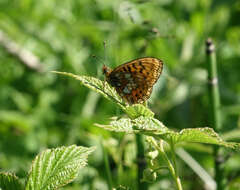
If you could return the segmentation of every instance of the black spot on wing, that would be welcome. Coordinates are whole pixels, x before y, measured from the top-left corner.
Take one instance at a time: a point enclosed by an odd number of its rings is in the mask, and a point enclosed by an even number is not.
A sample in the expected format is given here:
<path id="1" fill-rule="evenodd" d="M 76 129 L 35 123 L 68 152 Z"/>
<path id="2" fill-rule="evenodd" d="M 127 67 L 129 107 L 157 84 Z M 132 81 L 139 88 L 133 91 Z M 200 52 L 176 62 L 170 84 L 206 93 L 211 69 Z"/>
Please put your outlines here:
<path id="1" fill-rule="evenodd" d="M 133 64 L 132 62 L 132 67 L 136 70 L 137 69 L 135 61 Z"/>
<path id="2" fill-rule="evenodd" d="M 133 72 L 131 71 L 131 67 L 129 66 L 127 66 L 128 70 L 129 73 Z"/>
<path id="3" fill-rule="evenodd" d="M 139 60 L 139 64 L 144 71 L 146 69 L 142 62 L 140 61 Z"/>

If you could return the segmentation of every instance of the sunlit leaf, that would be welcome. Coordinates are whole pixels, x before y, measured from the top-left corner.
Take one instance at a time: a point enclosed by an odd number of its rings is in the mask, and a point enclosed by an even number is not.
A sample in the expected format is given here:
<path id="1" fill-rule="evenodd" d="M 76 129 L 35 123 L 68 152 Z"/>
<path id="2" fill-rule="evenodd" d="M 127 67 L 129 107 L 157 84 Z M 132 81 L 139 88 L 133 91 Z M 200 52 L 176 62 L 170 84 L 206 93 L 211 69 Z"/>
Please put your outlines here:
<path id="1" fill-rule="evenodd" d="M 128 118 L 124 118 L 117 120 L 112 121 L 109 125 L 104 125 L 96 124 L 96 125 L 105 129 L 117 132 L 137 133 L 139 132 L 146 133 L 146 134 L 149 133 L 163 134 L 168 133 L 168 129 L 159 121 L 158 120 L 153 118 L 140 116 L 141 117 L 135 118 L 137 119 L 132 120 Z"/>
<path id="2" fill-rule="evenodd" d="M 102 125 L 98 124 L 96 125 L 105 129 L 117 132 L 138 133 L 140 133 L 158 138 L 164 139 L 165 141 L 170 142 L 176 144 L 176 143 L 185 142 L 198 143 L 213 144 L 221 146 L 224 146 L 229 148 L 238 149 L 240 148 L 240 144 L 238 143 L 231 142 L 227 142 L 220 138 L 220 136 L 212 129 L 207 127 L 203 128 L 184 129 L 179 132 L 177 132 L 170 130 L 159 121 L 156 119 L 142 116 L 138 118 L 133 120 L 125 118 L 113 121 L 108 125 Z"/>
<path id="3" fill-rule="evenodd" d="M 13 174 L 9 173 L 5 173 L 1 172 L 0 175 L 0 189 L 3 190 L 23 190 L 22 184 L 20 182 L 18 178 L 19 177 L 17 177 Z"/>
<path id="4" fill-rule="evenodd" d="M 80 168 L 84 167 L 87 163 L 87 158 L 89 154 L 93 152 L 95 148 L 89 148 L 72 145 L 68 147 L 62 147 L 54 149 L 49 149 L 44 151 L 36 157 L 32 164 L 30 173 L 27 181 L 26 190 L 36 190 L 40 189 L 49 190 L 53 190 L 58 188 L 71 182 L 76 178 Z"/>
<path id="5" fill-rule="evenodd" d="M 124 109 L 124 107 L 123 107 L 125 104 L 121 98 L 118 95 L 115 89 L 108 84 L 108 83 L 93 77 L 86 76 L 82 76 L 71 74 L 73 73 L 61 72 L 53 71 L 51 72 L 55 73 L 71 77 L 75 79 L 80 81 L 82 85 L 83 85 L 101 94 L 106 98 L 117 103 L 120 107 Z"/>
<path id="6" fill-rule="evenodd" d="M 152 117 L 154 116 L 154 113 L 149 109 L 143 105 L 141 104 L 135 104 L 131 106 L 127 106 L 124 111 L 125 111 L 130 118 L 134 119 L 141 116 Z"/>
<path id="7" fill-rule="evenodd" d="M 194 142 L 199 143 L 214 144 L 227 147 L 229 148 L 238 149 L 240 148 L 240 144 L 239 143 L 229 142 L 224 141 L 212 128 L 204 127 L 206 128 L 194 128 L 184 129 L 179 132 L 175 132 L 170 134 L 167 138 L 172 138 L 174 143 L 183 142 Z"/>

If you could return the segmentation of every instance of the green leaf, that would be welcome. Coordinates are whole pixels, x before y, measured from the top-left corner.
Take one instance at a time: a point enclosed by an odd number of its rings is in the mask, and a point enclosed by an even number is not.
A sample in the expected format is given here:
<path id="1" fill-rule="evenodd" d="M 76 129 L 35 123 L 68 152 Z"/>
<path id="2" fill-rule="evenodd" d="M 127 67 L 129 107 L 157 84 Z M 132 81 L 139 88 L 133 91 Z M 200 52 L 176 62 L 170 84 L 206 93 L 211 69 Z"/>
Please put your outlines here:
<path id="1" fill-rule="evenodd" d="M 206 128 L 194 128 L 184 129 L 179 132 L 175 132 L 170 134 L 169 133 L 167 139 L 172 139 L 174 143 L 185 142 L 203 143 L 210 144 L 214 144 L 227 147 L 229 148 L 238 149 L 240 148 L 240 144 L 239 143 L 231 142 L 227 142 L 222 139 L 212 128 L 204 127 Z"/>
<path id="2" fill-rule="evenodd" d="M 121 119 L 110 122 L 110 125 L 102 125 L 98 124 L 96 125 L 105 129 L 117 132 L 138 133 L 140 133 L 158 138 L 164 139 L 166 141 L 170 143 L 170 142 L 176 144 L 176 143 L 185 142 L 198 143 L 213 144 L 221 146 L 224 146 L 229 148 L 238 149 L 240 148 L 240 144 L 238 143 L 231 142 L 227 142 L 220 138 L 218 134 L 211 128 L 206 127 L 204 128 L 200 128 L 184 129 L 179 132 L 177 132 L 170 130 L 166 127 L 159 121 L 156 119 L 142 116 L 132 120 L 125 118 Z"/>
<path id="3" fill-rule="evenodd" d="M 93 77 L 85 76 L 73 75 L 75 74 L 64 72 L 53 71 L 51 72 L 55 73 L 71 77 L 75 79 L 80 81 L 82 85 L 83 85 L 101 94 L 106 98 L 116 103 L 120 106 L 123 111 L 131 118 L 133 119 L 138 117 L 141 116 L 153 117 L 154 115 L 154 113 L 149 109 L 143 105 L 141 104 L 135 104 L 131 106 L 126 106 L 125 102 L 123 100 L 118 94 L 114 88 L 112 87 L 106 82 Z"/>
<path id="4" fill-rule="evenodd" d="M 87 158 L 89 154 L 93 152 L 95 148 L 89 148 L 74 145 L 67 147 L 62 147 L 54 149 L 48 149 L 44 151 L 36 157 L 32 164 L 30 173 L 27 181 L 26 190 L 53 190 L 58 188 L 72 181 L 76 178 L 80 168 L 84 167 L 87 163 Z"/>
<path id="5" fill-rule="evenodd" d="M 17 178 L 14 174 L 8 173 L 0 172 L 0 189 L 3 190 L 23 190 L 23 187 L 18 178 L 18 176 Z"/>
<path id="6" fill-rule="evenodd" d="M 119 132 L 136 133 L 141 132 L 146 134 L 150 133 L 155 134 L 164 134 L 168 132 L 168 130 L 161 122 L 156 119 L 153 118 L 140 116 L 141 117 L 135 118 L 137 119 L 132 120 L 128 118 L 124 118 L 110 122 L 110 125 L 107 125 L 95 124 L 99 127 L 112 131 Z"/>
<path id="7" fill-rule="evenodd" d="M 124 110 L 125 108 L 124 109 L 125 104 L 121 97 L 117 94 L 116 90 L 112 87 L 106 82 L 93 77 L 75 75 L 71 73 L 63 72 L 51 71 L 54 73 L 55 73 L 71 77 L 75 79 L 80 81 L 82 85 L 83 85 L 101 94 L 106 98 L 116 103 Z"/>
<path id="8" fill-rule="evenodd" d="M 128 116 L 133 119 L 134 119 L 141 116 L 152 117 L 154 117 L 154 113 L 149 109 L 143 105 L 141 104 L 133 104 L 135 105 L 125 107 L 124 111 L 125 111 Z"/>

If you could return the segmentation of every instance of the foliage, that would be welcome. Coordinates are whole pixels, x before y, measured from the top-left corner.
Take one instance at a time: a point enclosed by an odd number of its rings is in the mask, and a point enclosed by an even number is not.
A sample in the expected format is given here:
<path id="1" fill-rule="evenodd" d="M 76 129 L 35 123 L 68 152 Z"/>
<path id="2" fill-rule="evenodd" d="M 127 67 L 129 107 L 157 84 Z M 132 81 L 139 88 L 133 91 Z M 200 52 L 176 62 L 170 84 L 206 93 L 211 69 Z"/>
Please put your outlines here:
<path id="1" fill-rule="evenodd" d="M 176 135 L 179 140 L 185 140 L 176 145 L 178 169 L 184 189 L 202 189 L 209 181 L 213 181 L 214 156 L 214 145 L 187 142 L 188 135 L 183 138 L 181 134 L 188 134 L 189 130 L 194 129 L 198 138 L 198 128 L 206 127 L 206 134 L 215 139 L 215 143 L 230 141 L 239 142 L 240 78 L 239 71 L 240 51 L 239 2 L 232 0 L 225 1 L 204 0 L 188 1 L 152 0 L 112 1 L 108 0 L 80 1 L 70 1 L 44 0 L 40 1 L 26 0 L 18 1 L 0 0 L 0 138 L 0 171 L 15 173 L 19 179 L 24 178 L 34 157 L 43 149 L 75 144 L 88 147 L 97 146 L 94 156 L 89 157 L 89 165 L 82 169 L 77 179 L 63 189 L 107 189 L 107 179 L 104 167 L 103 152 L 100 145 L 102 141 L 108 155 L 112 177 L 114 187 L 121 189 L 137 189 L 135 181 L 138 171 L 136 161 L 136 136 L 128 133 L 116 133 L 96 127 L 95 123 L 110 127 L 112 123 L 124 121 L 129 130 L 140 131 L 131 122 L 137 120 L 139 116 L 155 118 L 152 127 L 160 126 L 165 129 L 163 124 L 168 127 L 163 135 L 169 130 L 171 135 Z M 163 73 L 154 89 L 148 104 L 151 111 L 143 106 L 127 107 L 120 99 L 113 97 L 115 101 L 110 101 L 75 81 L 49 72 L 55 70 L 91 78 L 103 79 L 101 72 L 102 62 L 112 68 L 127 61 L 144 56 L 153 56 L 164 60 L 164 68 Z M 221 111 L 222 129 L 218 131 L 221 141 L 211 129 L 207 88 L 207 72 L 205 50 L 205 40 L 211 36 L 216 47 L 216 53 L 221 104 Z M 230 189 L 239 186 L 239 152 L 223 148 L 220 152 L 218 159 L 224 179 L 224 185 Z M 153 180 L 156 172 L 157 180 L 150 184 L 148 188 L 165 190 L 174 189 L 170 172 L 166 171 L 163 157 L 158 155 L 156 158 L 147 160 L 148 166 L 152 164 L 152 168 L 144 173 L 153 175 Z M 189 168 L 190 163 L 178 149 L 180 145 L 194 162 Z M 150 147 L 143 147 L 146 155 L 156 153 L 152 149 L 153 141 Z M 203 170 L 210 175 L 200 180 L 198 175 Z M 165 146 L 167 155 L 171 155 L 171 149 Z M 126 113 L 130 118 L 122 118 Z M 104 96 L 113 100 L 109 95 Z M 111 121 L 107 119 L 114 117 Z"/>
<path id="2" fill-rule="evenodd" d="M 0 173 L 0 187 L 1 189 L 16 190 L 20 190 L 24 189 L 22 187 L 22 185 L 19 180 L 16 176 L 10 173 Z"/>
<path id="3" fill-rule="evenodd" d="M 98 126 L 108 130 L 117 132 L 134 133 L 138 133 L 143 134 L 154 137 L 149 143 L 155 145 L 157 150 L 163 154 L 166 158 L 167 163 L 169 163 L 169 169 L 176 181 L 177 189 L 181 190 L 182 188 L 179 178 L 176 173 L 176 166 L 172 166 L 171 162 L 165 154 L 164 150 L 161 145 L 159 145 L 154 141 L 159 140 L 163 139 L 171 145 L 172 151 L 174 151 L 174 147 L 176 143 L 183 142 L 189 142 L 200 143 L 213 144 L 226 147 L 231 148 L 238 150 L 240 149 L 240 143 L 228 142 L 223 141 L 219 136 L 212 128 L 204 127 L 206 128 L 192 128 L 184 129 L 179 132 L 175 132 L 169 129 L 156 119 L 153 118 L 154 114 L 147 108 L 142 105 L 136 104 L 132 106 L 123 106 L 123 104 L 119 103 L 120 101 L 116 91 L 109 84 L 92 77 L 93 78 L 82 76 L 77 76 L 70 73 L 60 72 L 53 72 L 55 73 L 72 77 L 80 81 L 82 84 L 103 95 L 110 100 L 114 101 L 118 105 L 127 113 L 129 117 L 134 119 L 123 118 L 118 120 L 111 121 L 110 125 L 105 125 L 95 124 Z M 148 182 L 156 181 L 157 174 L 152 170 L 147 168 L 144 172 L 143 180 Z M 173 162 L 175 162 L 175 157 L 173 157 Z M 154 177 L 150 180 L 148 179 Z"/>
<path id="4" fill-rule="evenodd" d="M 23 188 L 20 181 L 17 177 L 12 174 L 8 173 L 0 173 L 0 189 L 7 190 L 35 190 L 40 189 L 53 190 L 65 185 L 69 183 L 76 178 L 80 168 L 84 167 L 87 163 L 87 158 L 90 153 L 95 149 L 93 148 L 78 147 L 74 145 L 67 147 L 61 147 L 54 149 L 48 149 L 39 154 L 35 159 L 32 164 L 31 169 L 28 175 L 25 188 Z"/>

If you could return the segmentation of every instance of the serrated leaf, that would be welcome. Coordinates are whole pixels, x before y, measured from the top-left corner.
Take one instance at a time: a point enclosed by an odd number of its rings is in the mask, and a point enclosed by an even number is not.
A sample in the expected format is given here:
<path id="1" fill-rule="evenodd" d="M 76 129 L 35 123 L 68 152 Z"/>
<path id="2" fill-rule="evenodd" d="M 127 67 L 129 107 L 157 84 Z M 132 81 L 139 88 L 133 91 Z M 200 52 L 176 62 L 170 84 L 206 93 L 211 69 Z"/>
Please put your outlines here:
<path id="1" fill-rule="evenodd" d="M 63 72 L 51 71 L 54 73 L 63 75 L 68 76 L 80 81 L 82 85 L 83 85 L 101 94 L 106 98 L 117 103 L 123 110 L 125 105 L 125 103 L 124 102 L 117 93 L 115 89 L 112 87 L 106 82 L 93 77 L 75 75 L 71 73 Z"/>
<path id="2" fill-rule="evenodd" d="M 105 129 L 112 131 L 119 132 L 136 133 L 141 132 L 146 134 L 150 133 L 157 134 L 163 134 L 168 133 L 168 129 L 159 121 L 158 120 L 153 118 L 140 116 L 141 117 L 135 118 L 137 119 L 132 120 L 128 118 L 124 118 L 110 122 L 110 125 L 105 125 L 95 124 L 98 126 Z"/>
<path id="3" fill-rule="evenodd" d="M 140 116 L 153 117 L 154 115 L 154 113 L 149 109 L 143 105 L 139 104 L 135 104 L 131 106 L 126 106 L 125 102 L 123 100 L 118 94 L 114 88 L 112 87 L 106 82 L 93 77 L 85 76 L 73 75 L 75 74 L 65 72 L 51 71 L 54 73 L 63 75 L 68 76 L 80 81 L 82 85 L 83 85 L 101 94 L 106 98 L 118 104 L 121 108 L 129 117 L 133 119 L 138 117 Z"/>
<path id="4" fill-rule="evenodd" d="M 166 127 L 159 121 L 156 119 L 142 116 L 133 120 L 125 118 L 126 119 L 121 119 L 110 122 L 110 125 L 100 125 L 98 124 L 96 125 L 105 129 L 117 132 L 138 133 L 140 133 L 158 138 L 164 139 L 165 141 L 170 142 L 176 144 L 176 143 L 185 142 L 199 143 L 212 144 L 228 147 L 228 148 L 239 149 L 240 148 L 240 144 L 239 143 L 231 142 L 227 142 L 221 139 L 217 133 L 211 128 L 206 127 L 202 128 L 184 129 L 179 132 L 177 132 L 170 130 Z"/>
<path id="5" fill-rule="evenodd" d="M 124 110 L 129 117 L 133 119 L 134 119 L 141 116 L 150 117 L 154 117 L 154 113 L 149 109 L 143 105 L 141 104 L 133 104 L 135 105 L 125 107 L 125 110 Z"/>
<path id="6" fill-rule="evenodd" d="M 185 142 L 204 143 L 209 144 L 213 144 L 227 147 L 229 148 L 238 149 L 240 148 L 240 144 L 239 143 L 231 142 L 227 142 L 220 138 L 220 136 L 211 128 L 206 127 L 204 128 L 194 128 L 184 129 L 179 132 L 175 132 L 168 134 L 167 135 L 167 139 L 172 139 L 174 143 Z"/>
<path id="7" fill-rule="evenodd" d="M 18 178 L 18 176 L 17 178 L 14 174 L 8 173 L 0 172 L 0 189 L 5 190 L 23 190 L 23 187 Z"/>
<path id="8" fill-rule="evenodd" d="M 87 163 L 87 158 L 89 154 L 93 152 L 95 148 L 89 148 L 74 145 L 67 147 L 62 147 L 54 149 L 48 149 L 44 151 L 36 157 L 32 164 L 30 172 L 27 181 L 26 190 L 53 190 L 58 188 L 72 181 L 76 178 L 80 168 L 84 167 Z"/>

